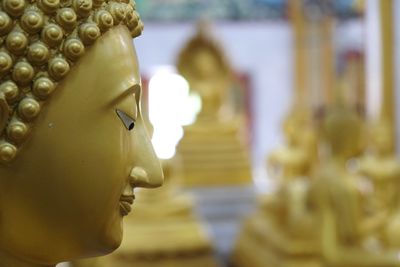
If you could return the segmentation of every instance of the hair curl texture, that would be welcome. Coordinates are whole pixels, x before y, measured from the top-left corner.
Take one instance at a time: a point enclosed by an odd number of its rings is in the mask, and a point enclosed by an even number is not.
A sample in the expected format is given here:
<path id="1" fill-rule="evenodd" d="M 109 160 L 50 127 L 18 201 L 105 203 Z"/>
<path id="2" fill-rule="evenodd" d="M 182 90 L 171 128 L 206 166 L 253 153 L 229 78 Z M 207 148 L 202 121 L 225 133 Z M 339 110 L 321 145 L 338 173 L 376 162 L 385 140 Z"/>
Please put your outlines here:
<path id="1" fill-rule="evenodd" d="M 133 38 L 141 34 L 143 25 L 138 14 L 135 9 L 135 3 L 128 0 L 1 0 L 0 7 L 0 104 L 3 109 L 8 110 L 8 114 L 1 115 L 7 121 L 0 127 L 0 162 L 11 162 L 17 154 L 18 148 L 26 139 L 34 120 L 39 114 L 42 106 L 57 87 L 57 83 L 65 77 L 76 62 L 84 55 L 86 47 L 90 46 L 104 33 L 112 27 L 121 24 L 126 25 L 130 31 Z"/>

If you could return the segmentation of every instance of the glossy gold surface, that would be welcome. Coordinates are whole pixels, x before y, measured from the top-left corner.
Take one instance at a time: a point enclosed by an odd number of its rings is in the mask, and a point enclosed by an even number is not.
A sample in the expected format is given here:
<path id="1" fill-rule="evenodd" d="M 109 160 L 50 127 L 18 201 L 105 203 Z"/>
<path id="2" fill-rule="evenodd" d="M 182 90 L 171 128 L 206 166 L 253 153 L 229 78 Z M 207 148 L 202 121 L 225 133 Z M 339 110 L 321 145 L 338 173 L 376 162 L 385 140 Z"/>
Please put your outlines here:
<path id="1" fill-rule="evenodd" d="M 143 122 L 140 108 L 141 86 L 136 54 L 128 28 L 122 25 L 113 28 L 99 38 L 74 67 L 65 79 L 58 84 L 57 88 L 48 104 L 44 105 L 29 138 L 26 142 L 15 160 L 0 166 L 0 262 L 0 266 L 50 266 L 69 259 L 107 254 L 118 247 L 122 238 L 122 217 L 129 212 L 135 187 L 156 187 L 162 183 L 163 177 L 159 163 L 154 153 Z M 130 131 L 116 113 L 117 109 L 121 110 L 135 121 L 135 127 Z"/>

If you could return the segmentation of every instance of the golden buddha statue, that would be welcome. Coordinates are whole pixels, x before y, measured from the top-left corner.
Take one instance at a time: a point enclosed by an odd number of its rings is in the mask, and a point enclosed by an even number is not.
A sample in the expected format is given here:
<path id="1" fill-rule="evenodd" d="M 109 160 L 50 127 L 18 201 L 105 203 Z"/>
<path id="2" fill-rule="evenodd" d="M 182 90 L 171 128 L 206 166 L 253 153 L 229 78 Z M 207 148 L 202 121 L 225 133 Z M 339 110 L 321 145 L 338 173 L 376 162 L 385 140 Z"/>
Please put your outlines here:
<path id="1" fill-rule="evenodd" d="M 356 267 L 367 266 L 400 266 L 400 260 L 397 248 L 379 246 L 370 240 L 375 236 L 374 230 L 378 224 L 370 219 L 368 209 L 372 200 L 371 196 L 365 188 L 363 181 L 360 177 L 349 171 L 349 159 L 356 157 L 363 149 L 363 125 L 361 119 L 353 112 L 342 107 L 337 107 L 329 112 L 324 122 L 323 131 L 330 155 L 326 162 L 319 167 L 312 184 L 310 197 L 315 209 L 318 226 L 317 230 L 321 246 L 321 259 L 324 264 L 330 266 L 352 266 Z M 381 198 L 383 191 L 379 189 L 380 193 L 376 193 L 375 198 Z M 378 201 L 384 201 L 384 197 Z"/>
<path id="2" fill-rule="evenodd" d="M 267 158 L 267 166 L 272 176 L 277 176 L 283 178 L 292 176 L 290 173 L 285 172 L 290 172 L 291 168 L 285 168 L 286 165 L 292 165 L 296 162 L 303 165 L 304 168 L 303 175 L 309 175 L 312 168 L 317 162 L 318 158 L 317 130 L 314 124 L 310 109 L 302 105 L 297 105 L 295 104 L 284 122 L 283 127 L 286 141 L 286 145 L 273 151 Z M 308 163 L 300 163 L 306 161 Z"/>
<path id="3" fill-rule="evenodd" d="M 194 124 L 185 127 L 184 136 L 177 147 L 177 153 L 181 156 L 183 163 L 184 183 L 191 186 L 236 185 L 250 183 L 251 179 L 249 157 L 243 141 L 240 137 L 240 128 L 246 124 L 238 117 L 230 117 L 223 113 L 223 105 L 226 97 L 227 91 L 232 84 L 232 76 L 230 68 L 220 48 L 204 29 L 200 28 L 197 34 L 188 42 L 179 55 L 177 66 L 180 74 L 184 76 L 189 83 L 191 90 L 197 93 L 201 99 L 202 107 Z"/>
<path id="4" fill-rule="evenodd" d="M 392 152 L 394 146 L 392 136 L 393 128 L 387 121 L 383 120 L 372 126 L 370 138 L 371 141 L 369 153 L 362 157 L 359 161 L 359 173 L 367 179 L 371 183 L 366 205 L 365 209 L 366 215 L 365 214 L 364 232 L 369 234 L 367 240 L 370 242 L 374 241 L 374 245 L 394 247 L 400 249 L 400 231 L 398 230 L 400 225 L 400 208 L 397 195 L 399 194 L 398 185 L 400 177 L 400 161 Z"/>
<path id="5" fill-rule="evenodd" d="M 181 192 L 180 187 L 180 164 L 175 160 L 165 160 L 162 165 L 164 170 L 165 180 L 163 187 L 155 190 L 142 190 L 138 192 L 135 205 L 135 212 L 125 222 L 124 229 L 125 235 L 121 247 L 115 252 L 109 256 L 103 257 L 99 263 L 104 265 L 92 265 L 95 266 L 114 266 L 123 267 L 133 266 L 144 267 L 142 266 L 163 267 L 169 266 L 177 267 L 181 266 L 208 267 L 216 267 L 217 264 L 213 254 L 213 247 L 205 229 L 193 211 L 193 202 L 190 196 Z M 73 267 L 81 267 L 81 265 L 75 263 Z"/>
<path id="6" fill-rule="evenodd" d="M 313 163 L 312 158 L 316 152 L 310 150 L 310 145 L 316 149 L 316 137 L 315 132 L 311 132 L 311 127 L 304 123 L 307 119 L 306 113 L 291 114 L 285 122 L 284 127 L 288 140 L 288 146 L 273 152 L 268 159 L 270 174 L 277 179 L 277 190 L 273 192 L 260 197 L 258 211 L 246 221 L 235 245 L 232 259 L 236 266 L 257 267 L 272 266 L 276 267 L 283 266 L 320 266 L 317 240 L 315 234 L 315 222 L 314 215 L 309 206 L 310 169 Z M 298 135 L 294 133 L 293 129 L 297 129 Z"/>
<path id="7" fill-rule="evenodd" d="M 103 255 L 112 252 L 120 245 L 122 237 L 122 218 L 130 212 L 134 198 L 133 187 L 158 187 L 163 179 L 159 162 L 154 153 L 143 122 L 140 108 L 141 86 L 136 54 L 132 39 L 141 33 L 142 26 L 134 5 L 127 1 L 99 0 L 30 0 L 2 0 L 0 8 L 0 76 L 0 266 L 27 267 L 53 266 L 65 260 Z"/>

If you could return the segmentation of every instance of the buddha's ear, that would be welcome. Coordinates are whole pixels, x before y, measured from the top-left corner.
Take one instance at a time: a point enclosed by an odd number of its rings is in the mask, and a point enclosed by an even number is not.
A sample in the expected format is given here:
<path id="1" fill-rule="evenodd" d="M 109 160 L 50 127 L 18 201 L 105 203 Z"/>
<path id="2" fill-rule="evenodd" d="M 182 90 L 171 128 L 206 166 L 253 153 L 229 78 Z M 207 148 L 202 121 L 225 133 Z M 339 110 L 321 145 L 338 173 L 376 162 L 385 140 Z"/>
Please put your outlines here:
<path id="1" fill-rule="evenodd" d="M 9 107 L 3 93 L 0 93 L 0 136 L 3 131 L 8 121 L 9 117 Z"/>

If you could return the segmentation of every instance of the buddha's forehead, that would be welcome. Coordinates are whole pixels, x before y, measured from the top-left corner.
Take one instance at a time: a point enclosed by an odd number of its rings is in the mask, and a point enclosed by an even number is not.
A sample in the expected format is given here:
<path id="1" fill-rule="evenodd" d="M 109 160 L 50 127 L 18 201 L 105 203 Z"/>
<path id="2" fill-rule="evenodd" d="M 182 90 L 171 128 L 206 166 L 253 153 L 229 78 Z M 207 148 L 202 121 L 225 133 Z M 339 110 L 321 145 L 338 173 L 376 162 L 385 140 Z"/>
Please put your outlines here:
<path id="1" fill-rule="evenodd" d="M 137 57 L 133 42 L 128 30 L 122 25 L 111 30 L 101 37 L 98 41 L 81 60 L 81 66 L 77 66 L 77 72 L 80 68 L 80 73 L 81 79 L 86 79 L 86 77 L 94 77 L 95 81 L 99 88 L 104 89 L 95 91 L 90 93 L 93 94 L 101 94 L 108 98 L 117 97 L 129 88 L 140 83 L 140 77 Z M 96 90 L 97 88 L 92 89 Z"/>
<path id="2" fill-rule="evenodd" d="M 102 36 L 95 48 L 91 56 L 93 67 L 94 69 L 98 69 L 99 63 L 101 67 L 98 71 L 105 75 L 106 75 L 107 80 L 113 81 L 115 79 L 119 80 L 122 76 L 125 79 L 129 79 L 139 83 L 140 79 L 138 62 L 136 53 L 132 38 L 130 36 L 128 31 L 125 26 L 118 26 Z"/>

